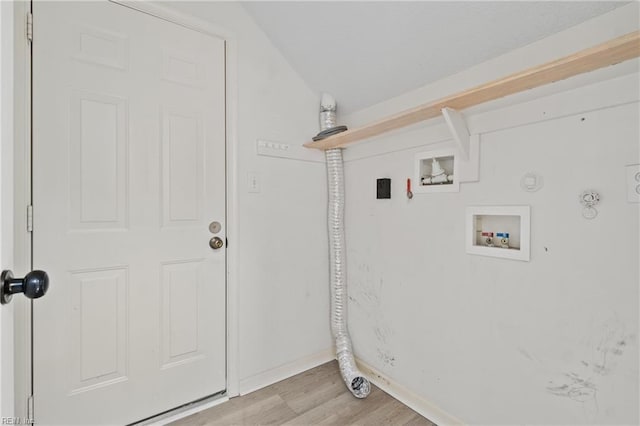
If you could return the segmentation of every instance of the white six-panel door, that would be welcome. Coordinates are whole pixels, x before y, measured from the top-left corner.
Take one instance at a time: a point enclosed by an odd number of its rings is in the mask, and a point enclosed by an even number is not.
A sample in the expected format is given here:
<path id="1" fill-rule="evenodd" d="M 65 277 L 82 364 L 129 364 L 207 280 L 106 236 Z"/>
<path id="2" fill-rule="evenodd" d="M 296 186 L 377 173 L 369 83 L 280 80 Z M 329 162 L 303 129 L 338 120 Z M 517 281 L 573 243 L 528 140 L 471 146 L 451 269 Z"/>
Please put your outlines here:
<path id="1" fill-rule="evenodd" d="M 35 417 L 38 424 L 127 424 L 225 390 L 225 249 L 213 250 L 209 245 L 211 221 L 223 224 L 217 236 L 225 240 L 225 48 L 224 41 L 110 2 L 86 2 L 34 2 L 33 81 L 33 192 L 34 222 L 33 267 L 49 272 L 51 284 L 49 294 L 34 302 L 33 343 Z"/>

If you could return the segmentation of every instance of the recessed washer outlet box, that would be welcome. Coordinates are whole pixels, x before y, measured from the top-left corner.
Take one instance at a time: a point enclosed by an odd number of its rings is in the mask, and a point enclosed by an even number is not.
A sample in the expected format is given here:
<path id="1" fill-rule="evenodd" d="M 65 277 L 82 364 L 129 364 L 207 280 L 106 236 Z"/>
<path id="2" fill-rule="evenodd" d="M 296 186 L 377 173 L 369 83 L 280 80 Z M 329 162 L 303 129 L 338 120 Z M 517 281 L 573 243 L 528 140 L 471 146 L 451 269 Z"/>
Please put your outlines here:
<path id="1" fill-rule="evenodd" d="M 419 153 L 415 155 L 414 187 L 413 192 L 418 194 L 422 193 L 443 192 L 459 192 L 459 182 L 457 174 L 457 152 L 454 148 L 450 149 L 437 150 Z"/>
<path id="2" fill-rule="evenodd" d="M 530 206 L 471 206 L 466 209 L 466 251 L 470 254 L 525 261 L 529 261 L 530 257 Z"/>

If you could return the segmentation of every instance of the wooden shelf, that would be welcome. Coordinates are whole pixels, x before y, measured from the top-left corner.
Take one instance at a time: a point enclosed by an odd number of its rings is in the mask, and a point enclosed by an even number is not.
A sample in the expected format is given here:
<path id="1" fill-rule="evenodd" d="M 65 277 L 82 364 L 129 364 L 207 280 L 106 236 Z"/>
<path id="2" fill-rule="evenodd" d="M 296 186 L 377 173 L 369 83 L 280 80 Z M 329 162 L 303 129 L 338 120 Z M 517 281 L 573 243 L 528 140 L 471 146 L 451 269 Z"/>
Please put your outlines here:
<path id="1" fill-rule="evenodd" d="M 486 102 L 595 70 L 640 56 L 640 31 L 636 31 L 554 61 L 537 66 L 444 98 L 402 112 L 361 127 L 346 131 L 320 141 L 305 143 L 305 147 L 323 150 L 341 147 L 397 129 L 439 116 L 443 108 L 451 108 L 459 111 Z"/>

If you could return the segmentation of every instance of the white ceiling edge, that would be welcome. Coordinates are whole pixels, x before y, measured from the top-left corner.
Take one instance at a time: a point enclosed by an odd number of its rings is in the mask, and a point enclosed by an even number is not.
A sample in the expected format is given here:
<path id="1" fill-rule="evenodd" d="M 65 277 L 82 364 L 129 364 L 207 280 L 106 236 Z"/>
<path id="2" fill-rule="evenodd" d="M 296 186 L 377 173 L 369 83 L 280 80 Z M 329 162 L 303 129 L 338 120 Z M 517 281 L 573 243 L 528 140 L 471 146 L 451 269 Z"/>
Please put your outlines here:
<path id="1" fill-rule="evenodd" d="M 243 3 L 244 7 L 296 71 L 319 96 L 322 91 L 328 91 L 338 99 L 338 114 L 348 115 L 451 75 L 571 27 L 621 6 L 622 2 L 596 1 L 549 2 L 495 1 L 377 2 L 255 2 Z"/>
<path id="2" fill-rule="evenodd" d="M 640 3 L 634 2 L 528 45 L 511 51 L 455 74 L 347 115 L 338 115 L 338 122 L 354 128 L 385 117 L 389 115 L 398 113 L 515 73 L 574 53 L 640 29 Z M 523 102 L 607 79 L 614 78 L 637 71 L 639 62 L 631 60 L 627 63 L 588 73 L 493 101 L 463 111 L 477 113 Z"/>

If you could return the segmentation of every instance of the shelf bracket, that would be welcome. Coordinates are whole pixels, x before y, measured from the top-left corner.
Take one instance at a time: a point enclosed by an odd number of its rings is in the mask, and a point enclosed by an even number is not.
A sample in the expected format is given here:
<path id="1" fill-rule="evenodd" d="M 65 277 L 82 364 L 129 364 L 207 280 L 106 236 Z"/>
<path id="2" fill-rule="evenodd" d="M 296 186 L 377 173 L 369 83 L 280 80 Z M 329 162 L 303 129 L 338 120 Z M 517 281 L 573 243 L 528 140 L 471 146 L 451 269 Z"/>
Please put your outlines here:
<path id="1" fill-rule="evenodd" d="M 469 160 L 470 146 L 470 134 L 465 120 L 461 113 L 454 109 L 446 107 L 441 109 L 441 111 L 443 116 L 461 155 L 464 160 Z"/>
<path id="2" fill-rule="evenodd" d="M 460 158 L 456 165 L 459 182 L 477 182 L 479 179 L 479 168 L 480 146 L 480 134 L 474 134 L 470 136 L 470 144 L 469 157 L 468 159 Z"/>

